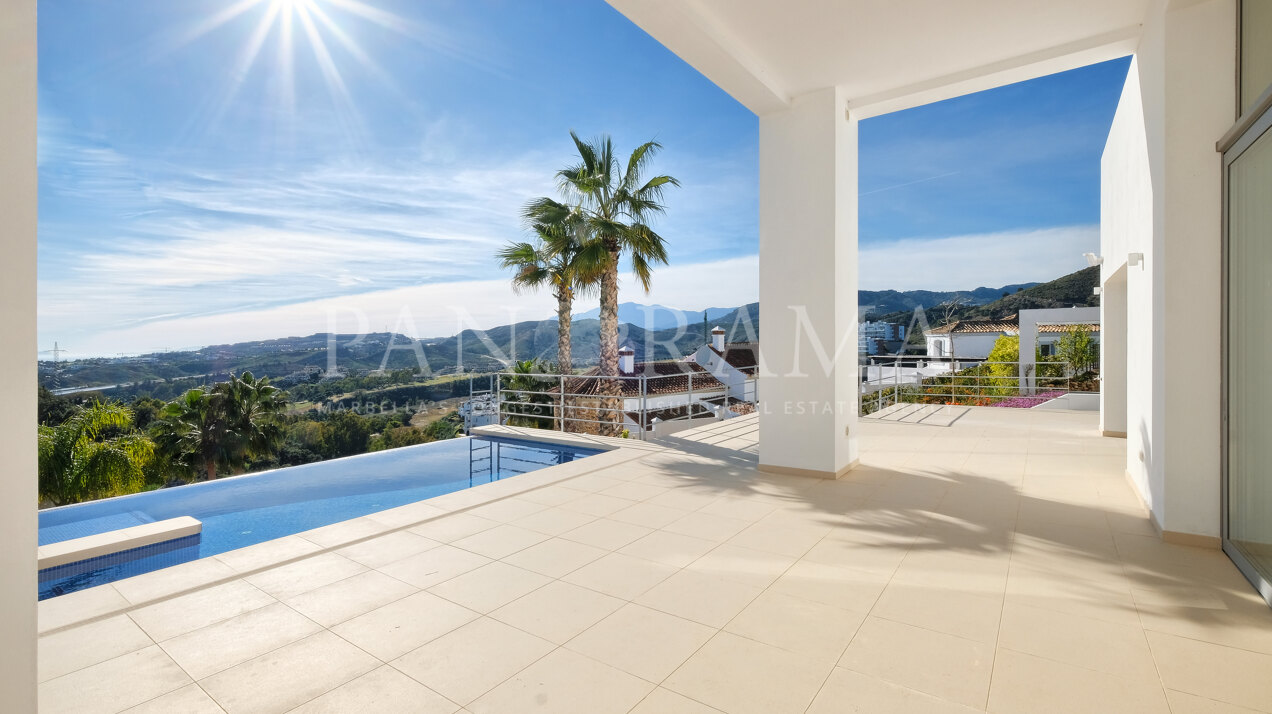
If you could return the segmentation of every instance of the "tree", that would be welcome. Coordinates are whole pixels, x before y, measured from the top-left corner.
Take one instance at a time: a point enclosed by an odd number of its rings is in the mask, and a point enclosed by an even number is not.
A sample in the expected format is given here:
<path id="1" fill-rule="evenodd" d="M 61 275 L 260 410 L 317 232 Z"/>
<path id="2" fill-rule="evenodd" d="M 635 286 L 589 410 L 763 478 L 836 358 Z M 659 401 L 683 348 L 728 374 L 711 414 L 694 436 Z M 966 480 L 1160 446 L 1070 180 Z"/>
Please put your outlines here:
<path id="1" fill-rule="evenodd" d="M 167 405 L 162 413 L 162 418 L 152 426 L 152 435 L 162 454 L 175 469 L 190 475 L 201 475 L 205 481 L 217 478 L 218 466 L 226 462 L 227 425 L 221 413 L 216 395 L 197 388 L 188 390 L 180 397 Z"/>
<path id="2" fill-rule="evenodd" d="M 625 253 L 634 274 L 646 292 L 651 288 L 652 265 L 668 263 L 665 240 L 650 227 L 652 219 L 664 212 L 663 197 L 665 186 L 680 186 L 676 178 L 661 174 L 645 180 L 642 175 L 662 146 L 656 142 L 646 142 L 632 151 L 625 168 L 621 167 L 610 138 L 606 135 L 587 143 L 571 132 L 581 162 L 558 172 L 559 187 L 568 204 L 579 214 L 581 243 L 576 259 L 576 267 L 582 275 L 597 280 L 600 292 L 600 374 L 607 376 L 618 375 L 618 270 Z M 605 392 L 615 398 L 608 400 L 605 419 L 613 421 L 611 431 L 615 431 L 623 416 L 616 407 L 620 384 L 615 380 L 607 380 Z"/>
<path id="3" fill-rule="evenodd" d="M 515 363 L 512 375 L 502 379 L 501 390 L 501 409 L 506 411 L 507 424 L 514 426 L 523 426 L 548 429 L 553 428 L 552 405 L 555 399 L 547 392 L 557 385 L 556 381 L 532 375 L 548 373 L 552 367 L 536 360 L 526 360 Z"/>
<path id="4" fill-rule="evenodd" d="M 1057 346 L 1057 356 L 1064 362 L 1068 364 L 1075 374 L 1079 374 L 1092 370 L 1099 363 L 1099 344 L 1094 340 L 1090 331 L 1080 326 L 1071 326 L 1061 338 Z"/>
<path id="5" fill-rule="evenodd" d="M 286 408 L 286 394 L 279 389 L 270 385 L 268 378 L 255 379 L 250 371 L 244 371 L 240 377 L 231 376 L 229 381 L 216 384 L 212 390 L 226 425 L 225 433 L 227 441 L 223 448 L 226 464 L 234 473 L 242 473 L 250 459 L 271 457 L 281 441 L 282 433 L 279 417 Z"/>
<path id="6" fill-rule="evenodd" d="M 367 450 L 369 439 L 372 432 L 369 420 L 351 411 L 337 411 L 330 416 L 322 423 L 322 453 L 329 458 L 335 458 L 363 453 Z"/>
<path id="7" fill-rule="evenodd" d="M 580 247 L 579 232 L 581 224 L 576 213 L 567 207 L 550 199 L 540 199 L 527 205 L 523 212 L 526 222 L 536 235 L 536 242 L 511 242 L 497 254 L 502 268 L 514 270 L 513 285 L 515 291 L 534 290 L 548 285 L 557 303 L 558 325 L 558 367 L 561 374 L 572 373 L 571 334 L 572 306 L 577 292 L 590 286 L 592 276 L 581 275 L 576 265 L 576 258 Z"/>
<path id="8" fill-rule="evenodd" d="M 132 411 L 121 404 L 98 402 L 79 409 L 57 426 L 41 425 L 38 431 L 38 484 L 40 496 L 58 505 L 132 492 L 141 488 L 145 480 L 144 471 L 154 457 L 154 443 L 134 428 Z"/>

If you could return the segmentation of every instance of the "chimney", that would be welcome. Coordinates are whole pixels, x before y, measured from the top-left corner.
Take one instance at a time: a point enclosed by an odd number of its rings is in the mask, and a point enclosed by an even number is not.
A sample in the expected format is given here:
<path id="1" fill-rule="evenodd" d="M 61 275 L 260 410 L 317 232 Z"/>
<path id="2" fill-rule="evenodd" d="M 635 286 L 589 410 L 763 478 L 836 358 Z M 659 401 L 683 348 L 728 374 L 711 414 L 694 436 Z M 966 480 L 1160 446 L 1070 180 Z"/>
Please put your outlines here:
<path id="1" fill-rule="evenodd" d="M 620 374 L 630 374 L 634 373 L 634 350 L 627 345 L 619 349 L 618 356 L 619 357 L 618 364 Z"/>
<path id="2" fill-rule="evenodd" d="M 719 327 L 715 327 L 711 333 L 712 345 L 714 349 L 720 352 L 723 352 L 725 347 L 725 331 Z"/>

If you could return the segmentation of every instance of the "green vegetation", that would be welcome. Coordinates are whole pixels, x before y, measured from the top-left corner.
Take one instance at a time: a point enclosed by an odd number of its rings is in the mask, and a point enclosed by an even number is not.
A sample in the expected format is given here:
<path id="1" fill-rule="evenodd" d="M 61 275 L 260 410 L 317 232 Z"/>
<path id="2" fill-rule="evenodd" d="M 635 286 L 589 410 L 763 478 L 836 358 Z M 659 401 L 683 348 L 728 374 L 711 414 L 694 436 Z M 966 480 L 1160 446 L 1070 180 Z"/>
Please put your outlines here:
<path id="1" fill-rule="evenodd" d="M 41 498 L 58 505 L 140 490 L 145 482 L 145 473 L 155 454 L 154 442 L 133 427 L 133 412 L 120 404 L 95 403 L 86 407 L 76 408 L 65 421 L 55 425 L 40 425 L 38 430 L 39 450 L 38 488 Z"/>
<path id="2" fill-rule="evenodd" d="M 41 388 L 39 417 L 40 461 L 39 489 L 42 502 L 58 505 L 136 492 L 144 489 L 292 465 L 460 436 L 463 422 L 454 411 L 420 429 L 409 424 L 414 412 L 383 406 L 375 413 L 360 413 L 362 405 L 354 409 L 330 407 L 288 415 L 288 393 L 247 372 L 218 383 L 190 388 L 169 403 L 146 395 L 134 398 L 131 405 L 104 401 L 95 392 L 90 400 L 82 395 L 57 396 Z M 447 391 L 455 380 L 444 381 Z"/>
<path id="3" fill-rule="evenodd" d="M 1099 366 L 1099 346 L 1093 337 L 1090 331 L 1079 326 L 1071 326 L 1057 344 L 1057 356 L 1060 361 L 1067 363 L 1076 374 L 1088 372 Z"/>
<path id="4" fill-rule="evenodd" d="M 553 415 L 553 405 L 556 400 L 546 392 L 558 386 L 556 380 L 530 376 L 537 374 L 547 374 L 552 369 L 551 365 L 533 360 L 525 360 L 514 365 L 513 375 L 504 377 L 501 383 L 501 402 L 503 411 L 516 416 L 507 416 L 507 425 L 549 429 L 554 428 L 556 421 Z"/>

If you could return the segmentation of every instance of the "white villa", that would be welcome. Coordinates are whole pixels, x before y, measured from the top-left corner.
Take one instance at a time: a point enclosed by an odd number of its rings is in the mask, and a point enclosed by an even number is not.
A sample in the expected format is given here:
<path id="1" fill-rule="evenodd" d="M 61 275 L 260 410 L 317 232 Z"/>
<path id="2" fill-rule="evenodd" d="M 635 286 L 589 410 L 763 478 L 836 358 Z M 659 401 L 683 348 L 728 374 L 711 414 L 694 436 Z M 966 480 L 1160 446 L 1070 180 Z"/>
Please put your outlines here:
<path id="1" fill-rule="evenodd" d="M 759 117 L 759 409 L 650 442 L 489 425 L 492 436 L 534 440 L 567 439 L 605 453 L 37 602 L 37 58 L 37 0 L 9 0 L 0 11 L 0 210 L 5 260 L 0 261 L 0 454 L 0 634 L 0 698 L 6 712 L 436 711 L 487 714 L 558 711 L 616 714 L 893 711 L 1068 712 L 1272 712 L 1272 370 L 1272 240 L 1272 0 L 781 0 L 607 0 L 609 4 Z M 1133 57 L 1101 161 L 1101 294 L 1101 326 L 1100 412 L 934 406 L 891 421 L 858 415 L 858 125 L 868 118 L 1124 56 Z M 705 363 L 652 368 L 667 381 L 686 381 L 654 396 L 668 401 L 732 388 L 718 376 L 732 351 L 713 344 Z M 1056 316 L 1017 323 L 1024 343 Z M 281 12 L 302 12 L 316 1 L 276 3 Z"/>
<path id="2" fill-rule="evenodd" d="M 950 359 L 986 359 L 999 337 L 1021 335 L 1022 325 L 1027 332 L 1032 325 L 1035 342 L 1041 355 L 1048 356 L 1055 354 L 1056 346 L 1065 333 L 1075 327 L 1087 330 L 1097 342 L 1100 336 L 1100 308 L 1069 308 L 1061 309 L 1023 310 L 1017 315 L 1001 320 L 958 320 L 930 330 L 925 335 L 927 347 L 926 353 L 929 358 Z M 1028 342 L 1028 334 L 1023 341 Z"/>

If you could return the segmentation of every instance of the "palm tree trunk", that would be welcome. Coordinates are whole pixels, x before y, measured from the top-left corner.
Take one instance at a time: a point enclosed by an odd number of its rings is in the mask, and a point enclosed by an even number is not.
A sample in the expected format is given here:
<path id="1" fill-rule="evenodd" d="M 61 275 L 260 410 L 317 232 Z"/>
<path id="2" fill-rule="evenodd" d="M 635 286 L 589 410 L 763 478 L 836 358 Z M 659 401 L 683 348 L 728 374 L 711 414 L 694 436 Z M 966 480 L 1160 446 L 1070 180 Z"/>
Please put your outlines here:
<path id="1" fill-rule="evenodd" d="M 204 465 L 205 465 L 205 480 L 208 481 L 215 480 L 217 468 L 216 467 L 215 459 L 205 459 Z"/>
<path id="2" fill-rule="evenodd" d="M 605 376 L 614 376 L 619 374 L 618 365 L 618 323 L 617 319 L 618 299 L 618 274 L 619 252 L 611 249 L 609 265 L 601 277 L 600 288 L 600 373 Z M 602 435 L 615 436 L 621 434 L 621 380 L 605 380 L 602 392 L 608 398 L 602 399 L 603 413 L 599 420 L 609 424 L 601 424 Z"/>
<path id="3" fill-rule="evenodd" d="M 569 375 L 572 371 L 571 326 L 572 298 L 567 289 L 562 288 L 557 292 L 558 308 L 558 355 L 559 373 Z"/>

